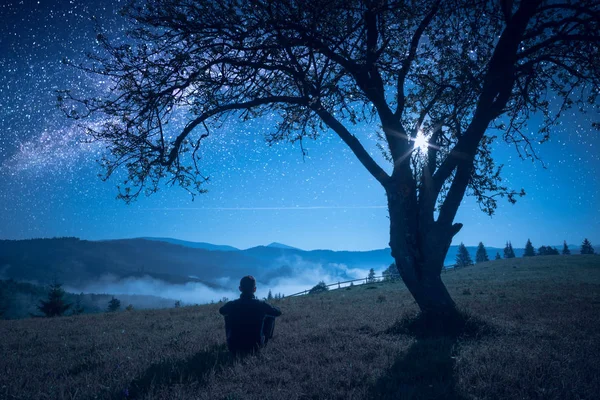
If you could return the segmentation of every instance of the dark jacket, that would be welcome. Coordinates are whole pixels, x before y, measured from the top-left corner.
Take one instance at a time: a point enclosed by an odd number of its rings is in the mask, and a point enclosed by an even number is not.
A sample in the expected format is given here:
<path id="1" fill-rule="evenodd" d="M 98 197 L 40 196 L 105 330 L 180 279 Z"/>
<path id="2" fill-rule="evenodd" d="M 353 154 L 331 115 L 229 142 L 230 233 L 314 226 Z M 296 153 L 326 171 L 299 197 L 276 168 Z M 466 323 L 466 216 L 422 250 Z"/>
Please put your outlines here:
<path id="1" fill-rule="evenodd" d="M 225 323 L 227 342 L 230 350 L 251 350 L 257 348 L 265 343 L 265 337 L 263 331 L 264 318 L 268 316 L 276 317 L 281 315 L 281 310 L 255 298 L 254 295 L 248 295 L 242 294 L 239 299 L 228 302 L 220 308 L 219 312 L 225 316 Z"/>

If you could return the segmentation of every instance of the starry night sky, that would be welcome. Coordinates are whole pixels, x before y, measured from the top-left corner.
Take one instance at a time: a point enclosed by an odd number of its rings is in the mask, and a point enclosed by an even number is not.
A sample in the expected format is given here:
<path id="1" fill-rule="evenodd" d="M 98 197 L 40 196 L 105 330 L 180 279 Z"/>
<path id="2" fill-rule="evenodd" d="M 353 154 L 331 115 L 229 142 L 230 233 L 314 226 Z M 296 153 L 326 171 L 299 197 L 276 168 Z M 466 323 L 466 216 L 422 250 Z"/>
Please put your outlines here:
<path id="1" fill-rule="evenodd" d="M 184 190 L 173 186 L 129 206 L 116 199 L 116 180 L 102 182 L 97 176 L 101 171 L 95 161 L 103 150 L 98 144 L 85 143 L 79 129 L 57 109 L 55 90 L 76 88 L 92 93 L 107 86 L 63 64 L 62 59 L 83 60 L 86 53 L 97 49 L 92 16 L 111 32 L 122 32 L 126 23 L 118 14 L 119 1 L 50 0 L 5 1 L 0 4 L 0 191 L 0 239 L 20 239 L 38 237 L 75 236 L 90 240 L 147 236 L 157 236 L 232 245 L 243 248 L 277 241 L 305 249 L 319 248 L 359 250 L 387 247 L 388 223 L 384 191 L 332 132 L 324 132 L 318 140 L 305 143 L 309 155 L 303 160 L 299 146 L 285 143 L 268 146 L 264 134 L 270 132 L 275 122 L 267 118 L 243 124 L 233 118 L 203 143 L 203 172 L 210 177 L 209 192 L 192 200 Z M 501 201 L 495 216 L 491 218 L 482 213 L 471 197 L 465 200 L 455 220 L 466 225 L 453 241 L 475 246 L 480 240 L 489 246 L 501 247 L 509 239 L 515 247 L 523 247 L 528 237 L 535 245 L 560 245 L 563 240 L 578 245 L 586 236 L 595 244 L 600 244 L 600 132 L 591 128 L 591 121 L 599 121 L 598 115 L 582 115 L 575 111 L 566 116 L 550 141 L 535 147 L 546 166 L 519 159 L 513 147 L 499 141 L 493 146 L 496 162 L 505 164 L 504 177 L 514 189 L 524 188 L 528 194 L 514 205 Z M 373 129 L 367 125 L 351 129 L 382 164 L 373 141 Z"/>

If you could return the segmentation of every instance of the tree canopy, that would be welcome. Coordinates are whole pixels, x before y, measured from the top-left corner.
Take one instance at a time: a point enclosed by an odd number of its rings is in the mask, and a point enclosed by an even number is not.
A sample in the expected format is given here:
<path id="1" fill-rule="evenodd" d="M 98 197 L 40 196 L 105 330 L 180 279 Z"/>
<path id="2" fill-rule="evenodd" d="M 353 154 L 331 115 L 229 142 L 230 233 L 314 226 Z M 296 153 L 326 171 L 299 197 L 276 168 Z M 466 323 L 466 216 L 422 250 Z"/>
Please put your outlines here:
<path id="1" fill-rule="evenodd" d="M 161 180 L 180 185 L 193 193 L 200 193 L 207 178 L 201 173 L 199 149 L 202 141 L 227 118 L 233 115 L 245 120 L 275 113 L 280 120 L 268 139 L 300 141 L 318 137 L 327 126 L 345 142 L 371 174 L 385 187 L 396 174 L 411 174 L 416 190 L 433 189 L 428 195 L 442 204 L 440 218 L 455 217 L 456 195 L 444 203 L 445 196 L 470 190 L 486 213 L 494 213 L 497 196 L 508 196 L 511 201 L 520 193 L 504 186 L 490 152 L 490 145 L 498 135 L 515 146 L 521 155 L 535 157 L 532 138 L 525 130 L 529 117 L 538 112 L 544 117 L 540 140 L 547 140 L 551 128 L 565 110 L 575 105 L 597 107 L 599 79 L 598 56 L 598 2 L 593 0 L 537 1 L 524 2 L 456 0 L 450 1 L 284 0 L 280 1 L 140 0 L 131 2 L 122 12 L 132 23 L 127 39 L 113 38 L 108 31 L 97 34 L 105 55 L 90 55 L 90 61 L 78 67 L 109 80 L 113 89 L 104 97 L 81 98 L 70 91 L 63 91 L 58 98 L 68 115 L 78 119 L 100 114 L 100 123 L 87 124 L 89 135 L 109 145 L 110 152 L 102 161 L 107 178 L 122 165 L 130 177 L 120 189 L 121 198 L 130 201 L 143 192 L 155 192 Z M 392 176 L 380 166 L 352 132 L 352 126 L 362 122 L 371 124 L 384 154 L 393 164 Z M 413 141 L 421 134 L 428 140 L 429 152 L 413 151 Z"/>

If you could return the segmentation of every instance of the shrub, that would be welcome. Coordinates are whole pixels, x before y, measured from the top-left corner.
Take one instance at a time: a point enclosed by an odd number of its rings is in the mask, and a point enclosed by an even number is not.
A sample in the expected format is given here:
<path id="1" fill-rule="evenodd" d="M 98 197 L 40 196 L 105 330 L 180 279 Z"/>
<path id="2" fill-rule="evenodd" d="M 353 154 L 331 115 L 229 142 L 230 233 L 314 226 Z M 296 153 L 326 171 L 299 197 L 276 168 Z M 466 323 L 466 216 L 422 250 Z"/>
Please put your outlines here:
<path id="1" fill-rule="evenodd" d="M 310 288 L 309 294 L 313 294 L 325 292 L 329 290 L 329 289 L 324 281 L 320 281 L 320 282 L 311 289 Z"/>

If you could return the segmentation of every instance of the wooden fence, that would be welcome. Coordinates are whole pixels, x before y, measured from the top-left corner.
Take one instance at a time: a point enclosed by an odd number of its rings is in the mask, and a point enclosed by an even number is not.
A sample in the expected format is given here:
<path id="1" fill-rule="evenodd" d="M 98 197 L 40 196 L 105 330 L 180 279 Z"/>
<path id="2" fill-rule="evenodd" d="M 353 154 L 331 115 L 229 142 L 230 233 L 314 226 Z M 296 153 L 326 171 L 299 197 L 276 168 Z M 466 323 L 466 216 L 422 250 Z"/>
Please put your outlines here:
<path id="1" fill-rule="evenodd" d="M 391 282 L 402 279 L 398 276 L 385 276 L 375 276 L 369 279 L 369 277 L 351 280 L 343 281 L 339 281 L 335 283 L 328 284 L 324 286 L 328 289 L 333 287 L 334 290 L 342 288 L 341 284 L 342 285 L 349 284 L 353 284 L 358 281 L 357 285 L 372 283 Z M 442 269 L 442 273 L 449 272 L 458 269 L 458 265 L 449 265 L 451 266 L 446 266 Z M 284 297 L 292 297 L 296 296 L 305 295 L 309 293 L 312 289 L 308 289 L 303 291 L 286 296 Z"/>

